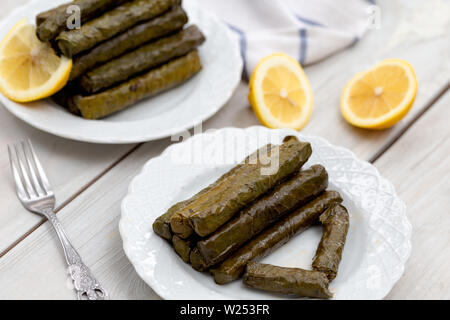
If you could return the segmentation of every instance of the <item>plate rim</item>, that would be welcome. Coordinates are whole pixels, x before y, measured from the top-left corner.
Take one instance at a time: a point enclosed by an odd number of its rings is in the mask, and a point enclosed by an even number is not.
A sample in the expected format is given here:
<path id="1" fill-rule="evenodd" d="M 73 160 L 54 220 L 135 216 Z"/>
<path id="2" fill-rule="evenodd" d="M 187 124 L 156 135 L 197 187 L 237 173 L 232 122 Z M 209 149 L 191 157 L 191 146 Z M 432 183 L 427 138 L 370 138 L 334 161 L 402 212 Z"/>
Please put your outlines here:
<path id="1" fill-rule="evenodd" d="M 33 127 L 41 131 L 57 136 L 71 140 L 97 144 L 126 144 L 139 143 L 158 140 L 179 134 L 196 126 L 209 119 L 222 109 L 231 98 L 241 82 L 244 63 L 242 58 L 239 40 L 219 17 L 209 10 L 203 8 L 194 0 L 185 0 L 182 7 L 194 8 L 203 14 L 208 16 L 216 25 L 220 25 L 227 33 L 230 47 L 233 52 L 233 59 L 236 63 L 236 68 L 234 72 L 229 90 L 222 90 L 223 94 L 218 98 L 216 103 L 211 105 L 216 107 L 211 107 L 208 112 L 204 112 L 201 116 L 196 116 L 175 128 L 169 128 L 163 131 L 156 132 L 149 134 L 143 134 L 138 136 L 128 137 L 117 136 L 113 137 L 105 137 L 97 138 L 59 130 L 56 130 L 30 118 L 27 114 L 23 114 L 17 110 L 15 104 L 21 104 L 10 100 L 2 94 L 0 94 L 0 102 L 13 116 Z M 27 3 L 13 9 L 8 16 L 0 20 L 0 28 L 10 23 L 9 16 L 17 15 L 28 7 L 41 2 L 43 0 L 32 0 Z M 63 0 L 48 0 L 56 3 L 63 3 Z M 79 118 L 84 121 L 92 121 L 84 119 Z"/>
<path id="2" fill-rule="evenodd" d="M 157 159 L 165 156 L 174 148 L 194 138 L 199 139 L 200 136 L 209 135 L 213 135 L 230 130 L 247 131 L 255 131 L 263 129 L 270 131 L 277 131 L 294 135 L 300 138 L 315 139 L 337 150 L 343 151 L 351 156 L 357 161 L 373 168 L 373 172 L 376 174 L 378 179 L 390 187 L 392 191 L 392 196 L 397 199 L 404 209 L 404 223 L 407 230 L 405 238 L 407 252 L 401 262 L 400 270 L 391 281 L 389 286 L 386 286 L 385 290 L 379 290 L 379 297 L 376 299 L 382 299 L 386 297 L 404 273 L 407 262 L 411 255 L 412 249 L 412 225 L 408 218 L 406 210 L 406 205 L 398 196 L 392 183 L 381 175 L 376 167 L 367 161 L 360 159 L 350 150 L 344 147 L 334 145 L 324 138 L 314 135 L 306 135 L 290 129 L 270 129 L 260 126 L 253 126 L 246 128 L 225 127 L 212 132 L 206 132 L 192 136 L 184 141 L 179 143 L 174 143 L 168 146 L 159 156 L 149 159 L 143 166 L 141 170 L 131 181 L 127 190 L 127 195 L 121 200 L 121 215 L 119 223 L 119 232 L 121 236 L 125 254 L 142 280 L 162 299 L 174 299 L 166 296 L 164 291 L 160 290 L 157 282 L 152 278 L 147 278 L 143 271 L 140 270 L 138 260 L 132 253 L 130 247 L 130 241 L 127 236 L 125 230 L 126 219 L 128 214 L 125 206 L 128 198 L 133 194 L 135 185 L 141 176 L 145 175 L 151 162 Z"/>

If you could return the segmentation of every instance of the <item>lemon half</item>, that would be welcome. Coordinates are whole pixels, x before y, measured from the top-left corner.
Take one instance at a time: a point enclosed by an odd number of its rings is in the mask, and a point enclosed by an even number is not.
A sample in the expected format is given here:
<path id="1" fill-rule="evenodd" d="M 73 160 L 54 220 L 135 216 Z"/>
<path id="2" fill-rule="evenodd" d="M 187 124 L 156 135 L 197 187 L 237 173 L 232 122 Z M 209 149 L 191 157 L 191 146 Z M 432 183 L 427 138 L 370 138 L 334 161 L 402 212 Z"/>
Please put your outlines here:
<path id="1" fill-rule="evenodd" d="M 22 19 L 12 28 L 0 44 L 0 90 L 5 96 L 14 101 L 19 102 L 29 102 L 49 97 L 64 87 L 68 81 L 72 66 L 72 60 L 65 57 L 59 57 L 50 45 L 42 42 L 37 38 L 36 33 L 35 26 L 29 23 L 26 19 Z"/>
<path id="2" fill-rule="evenodd" d="M 249 101 L 261 123 L 270 128 L 290 128 L 296 130 L 302 129 L 310 119 L 313 108 L 313 93 L 309 82 L 300 64 L 295 60 L 289 56 L 283 53 L 275 53 L 261 60 L 253 72 L 250 83 Z"/>
<path id="3" fill-rule="evenodd" d="M 341 112 L 344 118 L 351 124 L 358 127 L 372 129 L 383 129 L 391 127 L 403 118 L 409 111 L 416 97 L 418 85 L 416 75 L 413 68 L 408 62 L 398 59 L 386 59 L 368 70 L 357 74 L 352 78 L 346 86 L 341 97 Z"/>

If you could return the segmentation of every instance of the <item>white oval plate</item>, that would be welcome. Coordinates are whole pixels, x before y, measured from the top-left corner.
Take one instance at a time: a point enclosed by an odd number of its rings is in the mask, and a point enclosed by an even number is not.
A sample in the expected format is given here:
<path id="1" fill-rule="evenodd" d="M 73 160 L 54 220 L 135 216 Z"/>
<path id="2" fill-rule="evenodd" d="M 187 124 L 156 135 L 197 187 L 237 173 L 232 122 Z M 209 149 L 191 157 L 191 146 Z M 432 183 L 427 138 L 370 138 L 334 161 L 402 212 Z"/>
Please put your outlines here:
<path id="1" fill-rule="evenodd" d="M 168 243 L 152 232 L 152 223 L 174 203 L 186 199 L 208 185 L 247 155 L 269 142 L 279 144 L 286 135 L 295 135 L 301 140 L 310 142 L 314 152 L 305 167 L 315 164 L 323 164 L 329 173 L 330 183 L 329 189 L 338 190 L 344 198 L 344 204 L 348 209 L 351 217 L 350 228 L 338 276 L 330 285 L 336 299 L 381 299 L 385 297 L 402 274 L 411 250 L 411 226 L 407 219 L 405 204 L 397 197 L 393 186 L 368 162 L 357 159 L 353 153 L 346 149 L 334 146 L 320 137 L 306 136 L 290 130 L 272 130 L 262 127 L 253 127 L 246 129 L 228 128 L 195 136 L 182 143 L 172 145 L 159 157 L 151 159 L 130 185 L 128 194 L 123 201 L 120 228 L 125 252 L 141 278 L 158 294 L 165 299 L 282 299 L 287 297 L 248 289 L 239 281 L 223 286 L 216 285 L 210 275 L 196 272 L 178 257 Z M 263 260 L 275 265 L 310 269 L 313 256 L 321 237 L 321 227 L 312 227 Z"/>
<path id="2" fill-rule="evenodd" d="M 28 104 L 15 103 L 0 94 L 0 100 L 6 108 L 18 118 L 39 129 L 61 137 L 87 142 L 115 144 L 143 142 L 166 137 L 192 127 L 211 117 L 228 101 L 241 79 L 243 64 L 240 52 L 239 41 L 224 23 L 211 13 L 202 9 L 192 0 L 184 0 L 183 5 L 189 15 L 190 23 L 197 24 L 208 40 L 198 49 L 204 69 L 190 81 L 179 87 L 140 103 L 123 111 L 101 120 L 87 120 L 71 114 L 63 108 L 48 100 L 44 100 Z M 0 23 L 0 38 L 1 40 L 18 20 L 25 17 L 33 21 L 38 13 L 68 1 L 65 0 L 34 0 L 12 12 L 8 17 Z"/>

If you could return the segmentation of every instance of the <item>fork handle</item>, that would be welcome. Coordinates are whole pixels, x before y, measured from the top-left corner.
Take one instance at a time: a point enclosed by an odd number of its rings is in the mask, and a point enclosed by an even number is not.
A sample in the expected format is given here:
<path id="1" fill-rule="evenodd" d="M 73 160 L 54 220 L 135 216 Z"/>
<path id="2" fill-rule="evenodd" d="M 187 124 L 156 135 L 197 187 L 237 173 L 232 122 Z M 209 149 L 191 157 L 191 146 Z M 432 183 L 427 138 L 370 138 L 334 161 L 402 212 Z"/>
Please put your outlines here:
<path id="1" fill-rule="evenodd" d="M 53 226 L 62 245 L 68 266 L 69 273 L 73 281 L 74 287 L 77 292 L 77 296 L 79 300 L 86 298 L 90 300 L 103 300 L 110 299 L 105 289 L 101 286 L 88 267 L 83 262 L 80 256 L 69 240 L 59 220 L 54 212 L 45 212 L 46 216 Z"/>

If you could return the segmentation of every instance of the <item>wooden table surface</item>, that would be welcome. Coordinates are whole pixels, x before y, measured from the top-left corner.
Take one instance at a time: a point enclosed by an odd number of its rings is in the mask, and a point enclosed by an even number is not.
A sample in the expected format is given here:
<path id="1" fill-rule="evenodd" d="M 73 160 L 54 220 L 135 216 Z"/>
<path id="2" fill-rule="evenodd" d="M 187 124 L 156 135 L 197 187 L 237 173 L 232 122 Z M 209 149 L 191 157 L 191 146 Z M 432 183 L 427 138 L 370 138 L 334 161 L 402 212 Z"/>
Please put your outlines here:
<path id="1" fill-rule="evenodd" d="M 449 91 L 450 69 L 450 15 L 441 12 L 444 0 L 425 1 L 385 0 L 377 2 L 381 10 L 381 28 L 372 30 L 353 47 L 305 69 L 315 93 L 315 109 L 311 120 L 302 133 L 322 136 L 332 143 L 350 149 L 359 157 L 373 163 L 395 186 L 398 194 L 408 205 L 408 217 L 413 225 L 412 254 L 405 268 L 405 273 L 389 294 L 387 299 L 450 299 L 450 95 Z M 5 108 L 0 107 L 0 201 L 2 209 L 0 219 L 0 299 L 75 299 L 74 291 L 69 288 L 64 257 L 57 238 L 49 223 L 25 210 L 16 198 L 5 145 L 27 137 L 31 139 L 54 187 L 57 198 L 58 214 L 69 236 L 87 264 L 110 294 L 112 299 L 158 299 L 157 295 L 140 279 L 124 254 L 118 228 L 121 200 L 126 194 L 129 183 L 149 159 L 159 155 L 170 143 L 169 139 L 134 145 L 99 145 L 70 141 L 36 130 L 12 116 Z M 414 106 L 405 119 L 392 128 L 384 131 L 370 131 L 354 128 L 343 121 L 339 111 L 339 98 L 345 84 L 354 74 L 385 58 L 401 58 L 409 61 L 416 71 L 419 83 L 419 90 Z M 204 129 L 232 126 L 242 128 L 258 124 L 247 102 L 248 85 L 242 82 L 228 104 L 216 115 L 204 123 Z M 0 18 L 6 17 L 15 7 L 26 4 L 28 0 L 2 0 Z M 436 22 L 436 16 L 447 17 L 446 23 Z"/>

